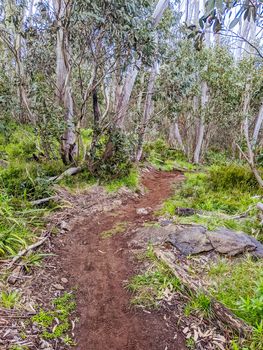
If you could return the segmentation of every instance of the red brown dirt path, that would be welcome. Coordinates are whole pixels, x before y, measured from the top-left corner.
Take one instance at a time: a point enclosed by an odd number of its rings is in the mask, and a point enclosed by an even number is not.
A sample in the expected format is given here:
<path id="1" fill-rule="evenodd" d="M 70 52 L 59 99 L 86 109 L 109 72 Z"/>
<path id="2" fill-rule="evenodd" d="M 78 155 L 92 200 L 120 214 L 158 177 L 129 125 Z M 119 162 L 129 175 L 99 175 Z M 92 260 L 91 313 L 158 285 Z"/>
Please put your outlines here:
<path id="1" fill-rule="evenodd" d="M 142 181 L 147 190 L 146 194 L 139 198 L 127 199 L 126 203 L 121 208 L 85 220 L 81 219 L 81 225 L 75 225 L 65 240 L 64 245 L 56 252 L 59 256 L 64 275 L 68 276 L 71 287 L 77 286 L 77 296 L 79 321 L 76 332 L 77 343 L 76 350 L 186 350 L 184 337 L 177 331 L 175 321 L 168 325 L 168 321 L 164 319 L 164 311 L 155 311 L 147 313 L 139 309 L 132 308 L 130 304 L 131 295 L 124 287 L 124 282 L 136 273 L 134 258 L 128 248 L 128 244 L 132 237 L 132 232 L 128 231 L 124 234 L 119 234 L 106 239 L 101 239 L 101 233 L 112 228 L 119 222 L 127 222 L 129 227 L 138 227 L 145 221 L 153 219 L 153 213 L 146 216 L 138 215 L 136 211 L 139 208 L 151 207 L 153 211 L 171 194 L 173 183 L 180 180 L 182 175 L 175 173 L 167 173 L 156 171 L 151 171 L 143 176 Z"/>

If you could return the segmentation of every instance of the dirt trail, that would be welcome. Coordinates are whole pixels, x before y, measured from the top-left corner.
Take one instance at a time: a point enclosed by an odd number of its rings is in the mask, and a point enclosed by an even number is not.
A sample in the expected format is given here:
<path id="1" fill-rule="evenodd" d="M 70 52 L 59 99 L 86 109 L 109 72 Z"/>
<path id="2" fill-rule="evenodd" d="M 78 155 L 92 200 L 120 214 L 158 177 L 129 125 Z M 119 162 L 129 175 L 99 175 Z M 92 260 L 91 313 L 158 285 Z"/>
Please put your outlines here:
<path id="1" fill-rule="evenodd" d="M 183 336 L 177 333 L 176 325 L 173 320 L 167 321 L 164 312 L 160 310 L 149 313 L 139 309 L 131 308 L 130 303 L 131 294 L 123 288 L 124 281 L 129 279 L 136 271 L 136 265 L 133 257 L 127 246 L 132 237 L 131 227 L 139 226 L 145 221 L 153 219 L 153 213 L 146 216 L 138 215 L 136 209 L 141 208 L 151 207 L 153 211 L 171 194 L 172 184 L 181 178 L 181 174 L 152 171 L 143 176 L 143 184 L 148 190 L 145 195 L 135 199 L 128 199 L 121 208 L 87 219 L 82 219 L 79 225 L 75 225 L 72 231 L 66 236 L 63 247 L 58 248 L 59 259 L 64 275 L 68 276 L 71 287 L 77 286 L 77 294 L 79 321 L 76 332 L 78 343 L 76 350 L 166 350 L 176 349 L 181 350 L 185 349 Z M 125 234 L 118 234 L 110 238 L 102 239 L 101 233 L 112 228 L 119 222 L 127 222 L 129 227 Z"/>

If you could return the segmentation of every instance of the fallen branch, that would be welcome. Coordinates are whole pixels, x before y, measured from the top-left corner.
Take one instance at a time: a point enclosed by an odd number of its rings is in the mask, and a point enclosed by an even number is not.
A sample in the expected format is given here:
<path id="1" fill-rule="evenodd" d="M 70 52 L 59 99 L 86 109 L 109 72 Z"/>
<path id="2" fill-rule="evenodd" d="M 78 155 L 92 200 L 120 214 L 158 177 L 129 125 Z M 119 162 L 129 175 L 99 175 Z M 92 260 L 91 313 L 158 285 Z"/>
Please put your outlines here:
<path id="1" fill-rule="evenodd" d="M 43 244 L 49 237 L 49 232 L 47 235 L 37 242 L 29 246 L 23 250 L 18 253 L 12 260 L 9 264 L 7 268 L 7 269 L 11 269 L 17 261 L 21 259 L 21 257 L 28 253 L 30 251 L 35 249 Z"/>
<path id="2" fill-rule="evenodd" d="M 204 293 L 208 295 L 212 302 L 212 308 L 214 316 L 219 320 L 218 326 L 225 332 L 225 324 L 229 325 L 236 333 L 245 336 L 249 336 L 253 329 L 242 320 L 237 317 L 227 308 L 222 304 L 211 297 L 197 281 L 192 278 L 186 270 L 182 267 L 175 263 L 174 254 L 170 251 L 165 251 L 155 246 L 154 251 L 158 259 L 164 261 L 174 274 L 174 275 L 180 279 L 180 280 L 190 292 L 196 294 L 200 292 L 200 289 Z"/>
<path id="3" fill-rule="evenodd" d="M 81 167 L 73 167 L 71 168 L 70 168 L 63 172 L 61 175 L 52 177 L 49 180 L 50 182 L 55 181 L 60 181 L 67 176 L 71 176 L 76 174 L 82 171 L 84 169 Z"/>
<path id="4" fill-rule="evenodd" d="M 263 211 L 263 203 L 259 202 L 258 204 L 257 202 L 257 209 L 260 209 L 258 210 Z"/>
<path id="5" fill-rule="evenodd" d="M 55 201 L 59 199 L 59 197 L 57 196 L 52 196 L 48 197 L 40 199 L 33 201 L 29 202 L 34 206 L 36 206 L 41 205 L 48 202 L 53 201 Z"/>

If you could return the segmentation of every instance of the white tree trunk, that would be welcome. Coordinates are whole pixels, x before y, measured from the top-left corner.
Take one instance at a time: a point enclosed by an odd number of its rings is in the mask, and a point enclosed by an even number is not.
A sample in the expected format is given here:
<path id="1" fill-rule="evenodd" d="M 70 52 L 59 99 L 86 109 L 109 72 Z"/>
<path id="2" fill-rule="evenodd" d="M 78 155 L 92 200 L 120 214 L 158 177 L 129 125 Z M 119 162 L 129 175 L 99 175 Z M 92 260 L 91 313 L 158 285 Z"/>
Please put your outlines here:
<path id="1" fill-rule="evenodd" d="M 71 3 L 64 0 L 54 0 L 54 7 L 56 12 L 57 24 L 58 27 L 57 32 L 56 59 L 56 92 L 59 103 L 64 109 L 64 117 L 66 125 L 61 144 L 61 155 L 64 163 L 67 164 L 73 162 L 77 153 L 76 130 L 74 120 L 74 116 L 73 101 L 71 83 L 71 76 L 70 53 L 68 28 L 63 25 L 63 22 L 70 12 Z"/>
<path id="2" fill-rule="evenodd" d="M 140 161 L 142 155 L 144 138 L 146 128 L 151 115 L 152 109 L 152 98 L 154 91 L 154 87 L 158 71 L 158 63 L 159 62 L 155 61 L 153 66 L 151 69 L 149 81 L 147 89 L 146 97 L 145 101 L 144 110 L 142 121 L 140 127 L 139 137 L 138 144 L 138 148 L 136 158 L 137 161 Z"/>
<path id="3" fill-rule="evenodd" d="M 124 124 L 127 113 L 129 103 L 132 91 L 139 71 L 141 67 L 141 60 L 138 60 L 129 67 L 128 72 L 123 85 L 122 91 L 119 98 L 117 105 L 116 122 L 117 127 L 124 129 Z M 153 27 L 156 27 L 159 23 L 165 10 L 168 6 L 170 0 L 159 0 L 153 13 L 152 18 Z"/>
<path id="4" fill-rule="evenodd" d="M 138 73 L 141 66 L 141 61 L 137 61 L 130 67 L 129 67 L 127 75 L 117 104 L 117 116 L 116 123 L 117 121 L 117 126 L 122 129 L 124 128 L 124 123 L 127 112 L 128 107 L 131 95 L 137 76 Z"/>
<path id="5" fill-rule="evenodd" d="M 201 113 L 198 130 L 198 134 L 197 141 L 194 154 L 194 162 L 197 164 L 199 164 L 200 160 L 200 156 L 202 148 L 203 141 L 205 128 L 204 115 L 204 110 L 208 101 L 208 86 L 206 82 L 204 80 L 201 84 Z"/>
<path id="6" fill-rule="evenodd" d="M 253 147 L 257 144 L 259 132 L 262 125 L 263 117 L 263 99 L 261 105 L 261 106 L 257 117 L 254 129 L 252 140 L 252 145 Z"/>
<path id="7" fill-rule="evenodd" d="M 249 135 L 249 122 L 248 118 L 249 108 L 251 97 L 251 84 L 247 83 L 245 87 L 245 90 L 243 104 L 243 115 L 244 119 L 243 126 L 244 133 L 247 145 L 248 155 L 246 156 L 244 152 L 240 149 L 241 152 L 247 161 L 258 183 L 262 188 L 263 186 L 263 180 L 256 166 L 255 162 L 255 158 Z"/>
<path id="8" fill-rule="evenodd" d="M 186 154 L 186 150 L 184 145 L 183 142 L 179 128 L 178 122 L 176 121 L 171 125 L 170 134 L 170 141 L 171 145 L 177 145 L 181 151 L 185 154 Z"/>

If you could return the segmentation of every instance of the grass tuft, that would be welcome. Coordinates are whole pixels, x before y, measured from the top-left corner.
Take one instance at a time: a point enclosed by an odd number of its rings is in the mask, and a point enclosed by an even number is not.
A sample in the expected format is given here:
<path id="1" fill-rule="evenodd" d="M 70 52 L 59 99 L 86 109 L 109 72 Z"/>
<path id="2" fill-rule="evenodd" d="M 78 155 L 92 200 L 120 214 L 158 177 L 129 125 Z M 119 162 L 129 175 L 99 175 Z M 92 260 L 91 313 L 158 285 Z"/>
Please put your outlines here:
<path id="1" fill-rule="evenodd" d="M 119 190 L 120 188 L 125 187 L 130 188 L 128 189 L 134 190 L 138 188 L 139 182 L 139 174 L 137 169 L 135 168 L 133 168 L 128 175 L 118 179 L 110 181 L 109 183 L 105 184 L 105 189 L 109 192 L 115 192 Z"/>

